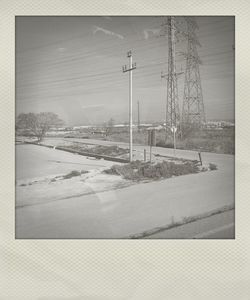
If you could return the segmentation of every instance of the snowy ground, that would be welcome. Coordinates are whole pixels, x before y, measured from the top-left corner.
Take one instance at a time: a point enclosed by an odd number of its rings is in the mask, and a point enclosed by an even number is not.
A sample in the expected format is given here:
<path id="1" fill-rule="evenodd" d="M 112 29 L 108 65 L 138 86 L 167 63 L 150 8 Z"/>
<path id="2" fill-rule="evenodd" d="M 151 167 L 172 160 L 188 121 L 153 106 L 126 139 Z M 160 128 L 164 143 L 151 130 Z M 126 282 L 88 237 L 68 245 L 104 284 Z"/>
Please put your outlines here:
<path id="1" fill-rule="evenodd" d="M 17 159 L 16 174 L 16 208 L 32 205 L 30 206 L 71 198 L 122 188 L 132 185 L 134 183 L 119 176 L 104 174 L 102 171 L 117 163 L 73 154 L 68 152 L 30 144 L 16 145 L 16 155 Z M 88 172 L 65 180 L 63 176 L 74 170 L 79 171 L 86 171 Z M 58 141 L 51 140 L 48 145 L 58 145 Z"/>
<path id="2" fill-rule="evenodd" d="M 73 177 L 69 179 L 65 179 L 61 176 L 51 177 L 51 176 L 36 178 L 32 180 L 18 181 L 16 188 L 16 207 L 18 208 L 26 206 L 30 206 L 52 202 L 92 194 L 122 188 L 131 185 L 131 182 L 123 179 L 119 176 L 108 175 L 101 173 L 101 169 L 95 169 L 86 174 Z"/>
<path id="3" fill-rule="evenodd" d="M 16 152 L 17 161 L 16 170 L 16 207 L 41 204 L 74 197 L 119 188 L 132 184 L 118 176 L 113 176 L 101 173 L 103 170 L 113 165 L 113 162 L 98 160 L 62 151 L 34 145 L 16 145 Z M 74 170 L 80 171 L 84 170 L 89 172 L 67 179 L 62 177 Z"/>
<path id="4" fill-rule="evenodd" d="M 65 174 L 73 170 L 89 170 L 97 168 L 110 167 L 114 163 L 108 161 L 93 159 L 95 158 L 89 158 L 75 154 L 69 153 L 64 151 L 43 147 L 35 145 L 24 145 L 16 145 L 16 180 L 25 179 L 32 179 L 36 177 L 40 177 L 44 176 Z"/>
<path id="5" fill-rule="evenodd" d="M 209 153 L 202 153 L 204 163 L 212 162 L 217 164 L 219 170 L 177 177 L 165 180 L 134 185 L 121 189 L 109 189 L 107 185 L 105 192 L 100 192 L 110 179 L 110 187 L 120 187 L 125 183 L 120 181 L 119 176 L 103 177 L 107 175 L 97 174 L 95 180 L 99 177 L 99 182 L 94 188 L 88 185 L 88 179 L 91 183 L 91 178 L 87 179 L 85 174 L 79 177 L 51 183 L 38 187 L 39 183 L 29 186 L 17 187 L 17 198 L 16 221 L 16 238 L 121 238 L 173 222 L 195 215 L 200 214 L 226 206 L 234 204 L 234 156 Z M 20 156 L 18 160 L 17 173 L 19 180 L 28 180 L 29 176 L 38 176 L 37 171 L 43 178 L 46 167 L 49 172 L 48 176 L 67 171 L 70 164 L 70 170 L 76 169 L 75 160 L 79 163 L 89 162 L 95 164 L 105 164 L 112 165 L 112 162 L 87 160 L 86 158 L 54 150 L 56 154 L 54 158 L 47 159 L 43 158 L 40 162 L 40 170 L 34 171 L 36 165 L 32 165 L 32 156 L 28 157 L 26 161 L 20 162 Z M 57 170 L 52 172 L 50 165 L 54 160 L 59 160 L 59 152 L 67 156 L 67 163 L 62 165 L 60 170 L 58 165 L 54 165 Z M 180 157 L 196 159 L 198 154 L 193 151 L 184 151 L 178 150 L 176 154 Z M 172 149 L 155 148 L 154 153 L 162 155 L 168 155 L 172 153 Z M 52 155 L 53 149 L 36 146 L 42 151 L 46 151 Z M 60 195 L 68 195 L 75 191 L 74 196 L 61 199 Z M 58 200 L 46 202 L 53 199 L 52 195 L 58 195 Z M 142 146 L 137 146 L 136 151 L 143 150 Z M 28 189 L 33 187 L 37 186 L 37 191 Z M 83 193 L 78 188 L 86 187 Z M 37 198 L 35 205 L 29 205 Z M 27 166 L 27 161 L 30 170 L 24 170 Z M 80 164 L 78 169 L 85 169 Z M 111 178 L 118 181 L 111 183 Z M 18 170 L 21 166 L 24 171 Z M 22 192 L 18 188 L 23 188 Z M 23 195 L 18 199 L 18 195 Z M 29 147 L 33 145 L 25 145 Z"/>

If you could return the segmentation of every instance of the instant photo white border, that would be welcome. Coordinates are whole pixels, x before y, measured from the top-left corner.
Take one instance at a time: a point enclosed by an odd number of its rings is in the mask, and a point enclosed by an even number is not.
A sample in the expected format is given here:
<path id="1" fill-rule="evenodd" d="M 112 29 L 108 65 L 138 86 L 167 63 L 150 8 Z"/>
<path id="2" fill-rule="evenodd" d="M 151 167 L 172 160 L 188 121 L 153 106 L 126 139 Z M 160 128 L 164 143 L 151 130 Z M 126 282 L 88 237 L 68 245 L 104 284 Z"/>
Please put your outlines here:
<path id="1" fill-rule="evenodd" d="M 39 0 L 2 0 L 0 4 L 1 60 L 0 102 L 1 162 L 1 170 L 0 245 L 0 299 L 9 300 L 16 299 L 29 300 L 86 299 L 90 300 L 127 299 L 136 300 L 181 299 L 200 300 L 249 299 L 250 291 L 250 198 L 250 165 L 249 161 L 250 151 L 249 129 L 250 109 L 250 44 L 249 40 L 250 26 L 249 14 L 250 10 L 249 1 L 238 0 L 196 1 L 171 0 L 153 1 L 111 0 L 107 1 L 87 0 Z M 15 240 L 15 152 L 14 148 L 15 80 L 15 19 L 16 15 L 65 15 L 156 15 L 235 15 L 236 27 L 236 200 L 236 240 L 34 240 Z"/>

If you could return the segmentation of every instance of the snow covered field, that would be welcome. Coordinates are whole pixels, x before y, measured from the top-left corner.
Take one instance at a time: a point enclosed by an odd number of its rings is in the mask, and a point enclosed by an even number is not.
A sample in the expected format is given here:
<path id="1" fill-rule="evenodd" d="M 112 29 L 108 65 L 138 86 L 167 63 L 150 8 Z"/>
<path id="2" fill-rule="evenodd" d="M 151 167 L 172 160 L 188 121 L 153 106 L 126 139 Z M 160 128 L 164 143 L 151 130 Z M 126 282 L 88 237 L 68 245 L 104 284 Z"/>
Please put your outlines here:
<path id="1" fill-rule="evenodd" d="M 17 145 L 16 148 L 17 163 L 16 168 L 16 207 L 32 206 L 74 197 L 120 188 L 132 184 L 118 176 L 114 176 L 102 174 L 102 170 L 111 166 L 113 162 L 89 158 L 62 151 L 34 145 Z M 80 171 L 84 170 L 89 172 L 67 179 L 62 177 L 74 170 Z"/>
<path id="2" fill-rule="evenodd" d="M 159 181 L 132 185 L 122 189 L 127 183 L 118 176 L 100 174 L 103 165 L 109 166 L 114 163 L 101 160 L 94 160 L 61 151 L 33 145 L 17 146 L 17 184 L 40 176 L 41 181 L 31 185 L 23 186 L 17 185 L 16 196 L 16 238 L 121 238 L 170 223 L 188 217 L 218 209 L 225 206 L 234 204 L 234 155 L 221 155 L 210 153 L 203 153 L 203 159 L 205 163 L 212 162 L 217 164 L 219 170 L 177 177 Z M 50 178 L 57 174 L 64 174 L 74 170 L 86 170 L 85 163 L 90 164 L 89 169 L 93 169 L 89 173 L 69 179 L 50 182 Z M 178 151 L 177 156 L 195 159 L 197 153 L 192 151 Z M 153 152 L 168 155 L 173 150 L 155 147 Z M 43 182 L 44 177 L 48 178 Z"/>
<path id="3" fill-rule="evenodd" d="M 16 145 L 16 180 L 25 179 L 30 179 L 43 176 L 65 174 L 75 170 L 81 171 L 82 170 L 89 170 L 97 168 L 109 167 L 114 163 L 102 160 L 98 160 L 54 149 L 39 146 L 35 145 Z"/>

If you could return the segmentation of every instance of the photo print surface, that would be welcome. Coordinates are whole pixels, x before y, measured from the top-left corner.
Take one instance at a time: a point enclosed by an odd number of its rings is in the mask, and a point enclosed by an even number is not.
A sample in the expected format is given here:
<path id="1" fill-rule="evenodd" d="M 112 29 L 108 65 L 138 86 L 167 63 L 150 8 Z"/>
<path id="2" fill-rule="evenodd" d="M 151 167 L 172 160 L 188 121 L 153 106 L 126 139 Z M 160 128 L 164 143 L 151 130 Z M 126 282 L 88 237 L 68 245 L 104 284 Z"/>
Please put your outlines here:
<path id="1" fill-rule="evenodd" d="M 15 20 L 15 36 L 16 116 L 15 129 L 16 169 L 15 234 L 17 239 L 235 239 L 234 206 L 235 101 L 234 96 L 235 38 L 234 17 L 230 16 L 120 16 L 17 16 Z"/>

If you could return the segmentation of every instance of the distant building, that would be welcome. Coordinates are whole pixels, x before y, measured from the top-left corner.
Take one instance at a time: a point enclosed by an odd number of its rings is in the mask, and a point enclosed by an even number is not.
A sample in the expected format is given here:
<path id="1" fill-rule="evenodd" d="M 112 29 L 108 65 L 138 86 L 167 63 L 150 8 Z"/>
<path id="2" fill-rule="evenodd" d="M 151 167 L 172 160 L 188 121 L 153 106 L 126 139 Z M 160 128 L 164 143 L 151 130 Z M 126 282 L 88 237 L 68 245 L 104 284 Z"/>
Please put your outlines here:
<path id="1" fill-rule="evenodd" d="M 160 125 L 156 126 L 152 126 L 147 128 L 147 130 L 160 130 L 164 129 L 164 126 Z"/>
<path id="2" fill-rule="evenodd" d="M 223 121 L 207 121 L 205 125 L 206 128 L 209 129 L 215 129 L 220 130 L 224 128 L 231 128 L 235 126 L 235 124 L 231 122 Z"/>

